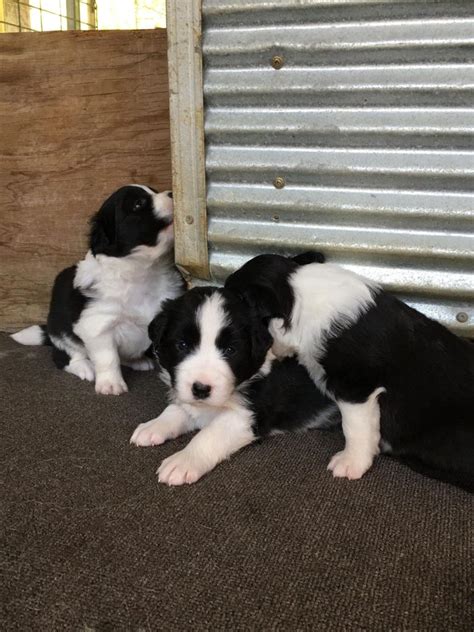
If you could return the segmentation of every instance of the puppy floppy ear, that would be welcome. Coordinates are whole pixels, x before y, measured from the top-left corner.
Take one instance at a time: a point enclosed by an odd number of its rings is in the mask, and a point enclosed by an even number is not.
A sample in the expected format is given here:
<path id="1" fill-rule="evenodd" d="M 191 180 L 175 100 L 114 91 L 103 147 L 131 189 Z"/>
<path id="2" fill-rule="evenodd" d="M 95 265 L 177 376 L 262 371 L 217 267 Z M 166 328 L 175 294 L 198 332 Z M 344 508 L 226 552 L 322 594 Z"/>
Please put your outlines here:
<path id="1" fill-rule="evenodd" d="M 167 325 L 169 320 L 169 306 L 173 301 L 169 299 L 162 304 L 162 309 L 154 318 L 150 323 L 148 327 L 148 335 L 151 342 L 154 347 L 159 345 L 164 334 Z"/>
<path id="2" fill-rule="evenodd" d="M 261 366 L 265 359 L 267 352 L 273 344 L 273 340 L 264 321 L 255 315 L 251 321 L 251 349 L 252 359 L 256 366 Z"/>
<path id="3" fill-rule="evenodd" d="M 312 263 L 325 263 L 325 258 L 324 254 L 316 251 L 308 251 L 303 253 L 302 253 L 292 257 L 292 260 L 296 263 L 301 266 L 306 265 Z"/>
<path id="4" fill-rule="evenodd" d="M 274 290 L 266 286 L 258 284 L 252 284 L 240 292 L 240 296 L 244 301 L 252 310 L 257 318 L 262 322 L 267 323 L 271 318 L 280 317 L 285 319 L 285 316 L 282 312 L 282 307 L 279 298 Z"/>
<path id="5" fill-rule="evenodd" d="M 90 222 L 90 249 L 93 255 L 104 254 L 111 256 L 115 253 L 116 243 L 116 221 L 115 217 L 116 211 L 116 197 L 111 195 L 104 203 L 96 214 L 92 218 Z"/>
<path id="6" fill-rule="evenodd" d="M 292 274 L 299 269 L 298 264 L 290 258 L 277 255 L 259 255 L 245 264 L 226 279 L 225 288 L 238 295 L 249 305 L 256 310 L 257 314 L 263 319 L 282 318 L 288 327 L 294 303 L 294 294 L 291 279 Z"/>
<path id="7" fill-rule="evenodd" d="M 158 349 L 166 327 L 168 321 L 168 317 L 166 313 L 160 312 L 151 322 L 148 327 L 148 336 L 151 342 L 150 347 L 152 357 L 154 357 L 157 362 L 160 362 L 159 354 Z"/>

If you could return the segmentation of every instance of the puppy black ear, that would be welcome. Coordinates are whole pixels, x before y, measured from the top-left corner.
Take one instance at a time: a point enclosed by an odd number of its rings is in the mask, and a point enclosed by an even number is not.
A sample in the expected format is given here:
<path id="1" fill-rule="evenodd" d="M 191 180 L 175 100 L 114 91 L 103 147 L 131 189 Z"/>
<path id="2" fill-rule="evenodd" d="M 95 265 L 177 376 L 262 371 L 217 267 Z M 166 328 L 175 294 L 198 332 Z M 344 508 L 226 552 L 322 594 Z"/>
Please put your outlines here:
<path id="1" fill-rule="evenodd" d="M 299 254 L 291 258 L 296 263 L 301 266 L 306 265 L 312 263 L 325 263 L 325 258 L 324 254 L 319 252 L 313 251 L 307 251 L 307 252 Z"/>
<path id="2" fill-rule="evenodd" d="M 266 354 L 272 345 L 273 340 L 265 323 L 260 319 L 255 316 L 251 323 L 251 337 L 252 359 L 256 366 L 261 366 L 265 359 Z"/>
<path id="3" fill-rule="evenodd" d="M 254 312 L 261 321 L 267 321 L 275 317 L 285 317 L 282 313 L 280 301 L 275 291 L 268 287 L 263 285 L 251 285 L 241 291 L 241 297 L 244 301 Z"/>
<path id="4" fill-rule="evenodd" d="M 116 222 L 115 217 L 116 205 L 114 196 L 110 196 L 104 203 L 96 214 L 92 218 L 90 222 L 90 231 L 89 246 L 94 256 L 98 254 L 113 255 L 115 251 L 116 233 Z"/>
<path id="5" fill-rule="evenodd" d="M 163 303 L 162 310 L 154 318 L 151 322 L 148 327 L 148 336 L 152 343 L 153 347 L 159 345 L 167 325 L 168 321 L 168 312 L 166 309 L 166 305 L 172 301 L 168 300 Z"/>
<path id="6" fill-rule="evenodd" d="M 254 308 L 261 319 L 282 318 L 288 327 L 294 302 L 294 295 L 290 277 L 298 268 L 298 264 L 290 258 L 277 255 L 259 255 L 242 266 L 228 277 L 225 284 L 225 288 L 241 297 L 247 304 Z"/>

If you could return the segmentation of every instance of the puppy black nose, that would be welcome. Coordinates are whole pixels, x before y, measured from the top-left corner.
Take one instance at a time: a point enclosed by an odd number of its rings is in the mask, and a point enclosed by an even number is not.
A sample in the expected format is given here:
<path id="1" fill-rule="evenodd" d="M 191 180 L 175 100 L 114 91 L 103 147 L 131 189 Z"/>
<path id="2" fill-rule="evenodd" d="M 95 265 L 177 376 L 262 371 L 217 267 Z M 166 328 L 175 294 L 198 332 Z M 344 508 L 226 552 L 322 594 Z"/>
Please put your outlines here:
<path id="1" fill-rule="evenodd" d="M 200 382 L 194 382 L 192 386 L 192 390 L 193 396 L 197 399 L 206 399 L 210 394 L 211 390 L 211 386 L 204 384 Z"/>
<path id="2" fill-rule="evenodd" d="M 168 193 L 168 197 L 173 198 L 173 195 L 171 191 L 169 192 Z"/>

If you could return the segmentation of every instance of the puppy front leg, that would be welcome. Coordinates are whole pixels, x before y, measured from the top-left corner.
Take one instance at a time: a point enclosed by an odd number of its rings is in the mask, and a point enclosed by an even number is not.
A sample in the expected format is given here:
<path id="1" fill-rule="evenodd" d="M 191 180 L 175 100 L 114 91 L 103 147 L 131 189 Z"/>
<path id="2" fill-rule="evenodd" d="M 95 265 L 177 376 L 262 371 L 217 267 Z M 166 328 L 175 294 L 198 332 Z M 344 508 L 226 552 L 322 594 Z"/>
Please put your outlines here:
<path id="1" fill-rule="evenodd" d="M 337 401 L 342 417 L 342 426 L 346 444 L 344 450 L 335 454 L 328 465 L 328 470 L 332 471 L 334 477 L 343 477 L 353 480 L 361 478 L 366 471 L 371 467 L 374 457 L 379 453 L 380 431 L 380 411 L 378 401 L 378 395 L 386 390 L 382 388 L 377 388 L 364 403 L 352 403 Z"/>
<path id="2" fill-rule="evenodd" d="M 119 395 L 128 391 L 127 386 L 122 376 L 120 365 L 120 358 L 112 334 L 103 333 L 93 338 L 83 338 L 89 357 L 93 363 L 96 375 L 95 387 L 96 393 L 107 395 L 111 394 L 115 395 Z"/>
<path id="3" fill-rule="evenodd" d="M 252 422 L 251 415 L 243 411 L 238 413 L 234 411 L 228 411 L 219 415 L 214 419 L 197 434 L 184 449 L 174 454 L 163 461 L 158 470 L 159 481 L 171 485 L 181 485 L 185 483 L 194 483 L 206 473 L 212 470 L 217 464 L 245 446 L 253 442 L 257 438 L 252 430 Z"/>
<path id="4" fill-rule="evenodd" d="M 194 429 L 195 427 L 195 422 L 182 408 L 175 404 L 171 404 L 156 418 L 144 423 L 139 424 L 131 437 L 130 442 L 138 446 L 146 446 L 159 445 L 170 439 L 173 439 Z"/>

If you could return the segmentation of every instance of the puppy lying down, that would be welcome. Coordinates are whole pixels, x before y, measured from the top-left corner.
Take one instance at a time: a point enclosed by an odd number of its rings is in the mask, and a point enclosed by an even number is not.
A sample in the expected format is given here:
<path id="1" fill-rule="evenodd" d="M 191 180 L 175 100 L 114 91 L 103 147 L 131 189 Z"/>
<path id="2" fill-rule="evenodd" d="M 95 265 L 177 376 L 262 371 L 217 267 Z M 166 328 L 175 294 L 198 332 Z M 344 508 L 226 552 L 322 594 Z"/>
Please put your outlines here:
<path id="1" fill-rule="evenodd" d="M 272 350 L 278 358 L 297 354 L 299 361 L 308 371 L 316 385 L 336 403 L 341 413 L 346 449 L 334 455 L 328 466 L 335 477 L 358 479 L 371 467 L 375 457 L 381 452 L 399 460 L 425 475 L 474 491 L 474 345 L 389 294 L 377 284 L 335 264 L 321 263 L 300 266 L 288 258 L 276 255 L 260 255 L 250 260 L 227 279 L 225 287 L 247 302 L 268 325 L 273 339 Z"/>
<path id="2" fill-rule="evenodd" d="M 336 405 L 317 388 L 305 369 L 293 358 L 277 360 L 270 351 L 272 340 L 265 325 L 249 309 L 243 301 L 227 290 L 211 287 L 193 289 L 180 297 L 166 302 L 161 312 L 150 325 L 149 334 L 160 362 L 161 376 L 170 388 L 170 404 L 160 416 L 138 426 L 131 438 L 131 443 L 141 446 L 157 445 L 194 430 L 199 430 L 186 447 L 163 461 L 158 470 L 159 481 L 171 485 L 193 483 L 235 452 L 259 438 L 273 433 L 336 426 L 340 420 Z"/>

